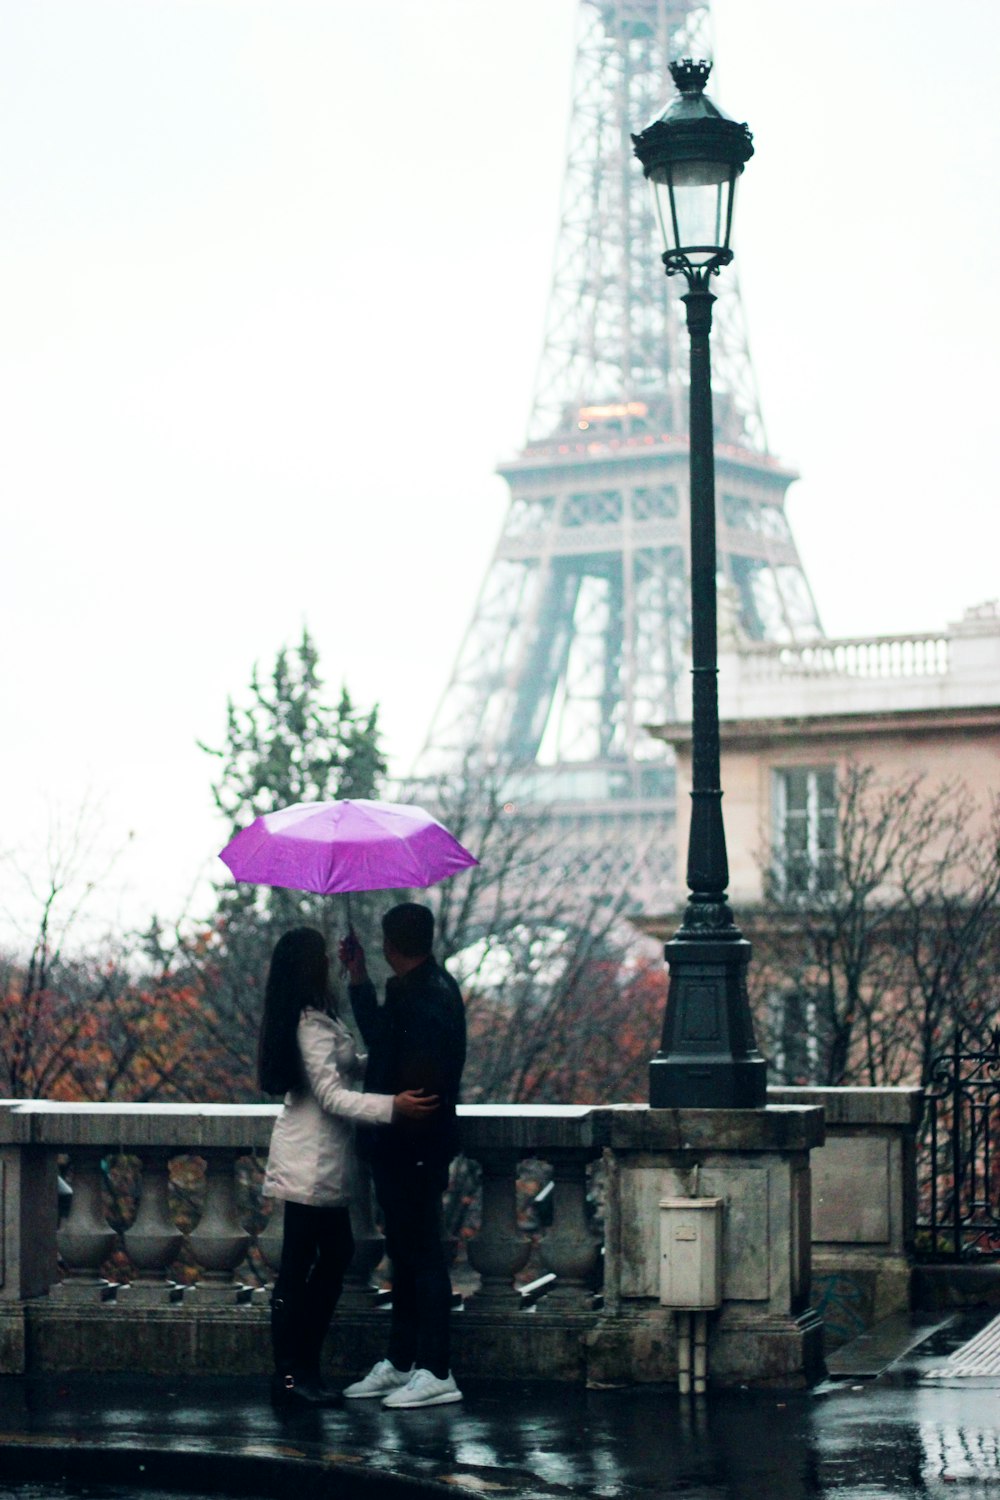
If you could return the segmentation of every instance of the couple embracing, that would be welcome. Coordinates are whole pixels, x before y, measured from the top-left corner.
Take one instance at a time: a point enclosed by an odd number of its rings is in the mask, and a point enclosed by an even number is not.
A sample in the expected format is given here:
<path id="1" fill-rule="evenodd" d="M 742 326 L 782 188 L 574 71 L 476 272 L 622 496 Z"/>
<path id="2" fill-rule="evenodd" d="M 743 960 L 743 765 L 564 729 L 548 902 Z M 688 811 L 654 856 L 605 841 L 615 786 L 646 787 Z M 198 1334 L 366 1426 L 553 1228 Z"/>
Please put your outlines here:
<path id="1" fill-rule="evenodd" d="M 349 999 L 368 1057 L 358 1056 L 350 1031 L 337 1014 L 324 938 L 316 929 L 299 928 L 285 934 L 276 945 L 269 970 L 259 1048 L 259 1081 L 262 1091 L 286 1096 L 272 1135 L 263 1193 L 284 1203 L 284 1243 L 271 1306 L 275 1401 L 292 1406 L 324 1405 L 333 1399 L 320 1383 L 320 1353 L 354 1249 L 349 1212 L 355 1149 L 369 1161 L 393 1267 L 392 1314 L 387 1356 L 342 1393 L 348 1400 L 377 1399 L 390 1408 L 410 1408 L 459 1402 L 461 1394 L 450 1371 L 449 1329 L 451 1286 L 441 1236 L 441 1200 L 457 1145 L 456 1107 L 466 1045 L 464 1008 L 457 984 L 433 956 L 434 918 L 429 908 L 410 902 L 392 908 L 382 919 L 383 951 L 392 973 L 382 1006 L 368 976 L 364 952 L 352 935 L 340 945 L 339 957 L 349 979 Z"/>

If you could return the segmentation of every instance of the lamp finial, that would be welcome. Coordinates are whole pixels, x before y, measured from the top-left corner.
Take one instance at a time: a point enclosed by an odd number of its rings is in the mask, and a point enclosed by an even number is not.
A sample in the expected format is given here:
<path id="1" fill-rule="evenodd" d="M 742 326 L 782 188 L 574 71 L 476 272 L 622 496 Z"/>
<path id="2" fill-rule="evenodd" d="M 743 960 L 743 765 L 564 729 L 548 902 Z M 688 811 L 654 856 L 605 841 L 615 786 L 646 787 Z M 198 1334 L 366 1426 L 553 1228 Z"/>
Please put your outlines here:
<path id="1" fill-rule="evenodd" d="M 698 94 L 704 91 L 712 68 L 712 62 L 703 59 L 696 61 L 688 58 L 670 62 L 669 69 L 677 89 L 684 95 Z"/>

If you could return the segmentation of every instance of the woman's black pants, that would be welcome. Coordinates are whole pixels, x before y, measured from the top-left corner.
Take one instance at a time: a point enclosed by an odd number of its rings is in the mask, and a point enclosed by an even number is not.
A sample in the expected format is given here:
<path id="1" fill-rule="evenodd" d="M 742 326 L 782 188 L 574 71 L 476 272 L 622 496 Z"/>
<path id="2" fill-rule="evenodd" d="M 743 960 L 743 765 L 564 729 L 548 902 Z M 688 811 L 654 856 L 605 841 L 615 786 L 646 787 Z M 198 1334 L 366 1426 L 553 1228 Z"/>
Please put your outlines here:
<path id="1" fill-rule="evenodd" d="M 284 1208 L 284 1231 L 280 1266 L 271 1299 L 271 1328 L 275 1367 L 278 1373 L 318 1378 L 322 1348 L 355 1246 L 347 1207 L 315 1207 L 286 1201 Z"/>

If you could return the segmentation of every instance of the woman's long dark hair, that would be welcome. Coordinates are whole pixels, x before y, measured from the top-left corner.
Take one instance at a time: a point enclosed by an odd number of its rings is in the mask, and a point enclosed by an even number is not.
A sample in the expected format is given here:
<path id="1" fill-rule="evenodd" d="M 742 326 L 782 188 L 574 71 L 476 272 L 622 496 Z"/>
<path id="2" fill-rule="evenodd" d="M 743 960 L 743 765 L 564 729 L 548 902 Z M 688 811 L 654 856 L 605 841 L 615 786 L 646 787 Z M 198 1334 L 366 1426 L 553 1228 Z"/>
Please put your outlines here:
<path id="1" fill-rule="evenodd" d="M 310 1006 L 335 1013 L 335 1006 L 329 983 L 329 963 L 325 939 L 317 929 L 302 927 L 285 932 L 273 950 L 266 983 L 264 1009 L 258 1044 L 258 1083 L 262 1092 L 280 1095 L 305 1086 L 305 1078 L 295 1031 L 303 1009 Z"/>

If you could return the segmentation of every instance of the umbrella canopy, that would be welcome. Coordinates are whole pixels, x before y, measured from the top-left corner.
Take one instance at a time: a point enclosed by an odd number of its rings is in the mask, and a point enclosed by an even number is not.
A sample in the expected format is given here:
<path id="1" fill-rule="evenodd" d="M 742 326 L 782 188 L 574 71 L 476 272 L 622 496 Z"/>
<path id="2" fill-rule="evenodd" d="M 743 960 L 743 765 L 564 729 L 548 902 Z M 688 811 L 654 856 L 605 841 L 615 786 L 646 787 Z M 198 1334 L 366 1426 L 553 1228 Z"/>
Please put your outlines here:
<path id="1" fill-rule="evenodd" d="M 300 803 L 259 817 L 222 849 L 220 857 L 237 880 L 324 894 L 427 886 L 479 863 L 445 827 L 419 806 L 358 799 L 346 799 L 317 803 Z"/>

